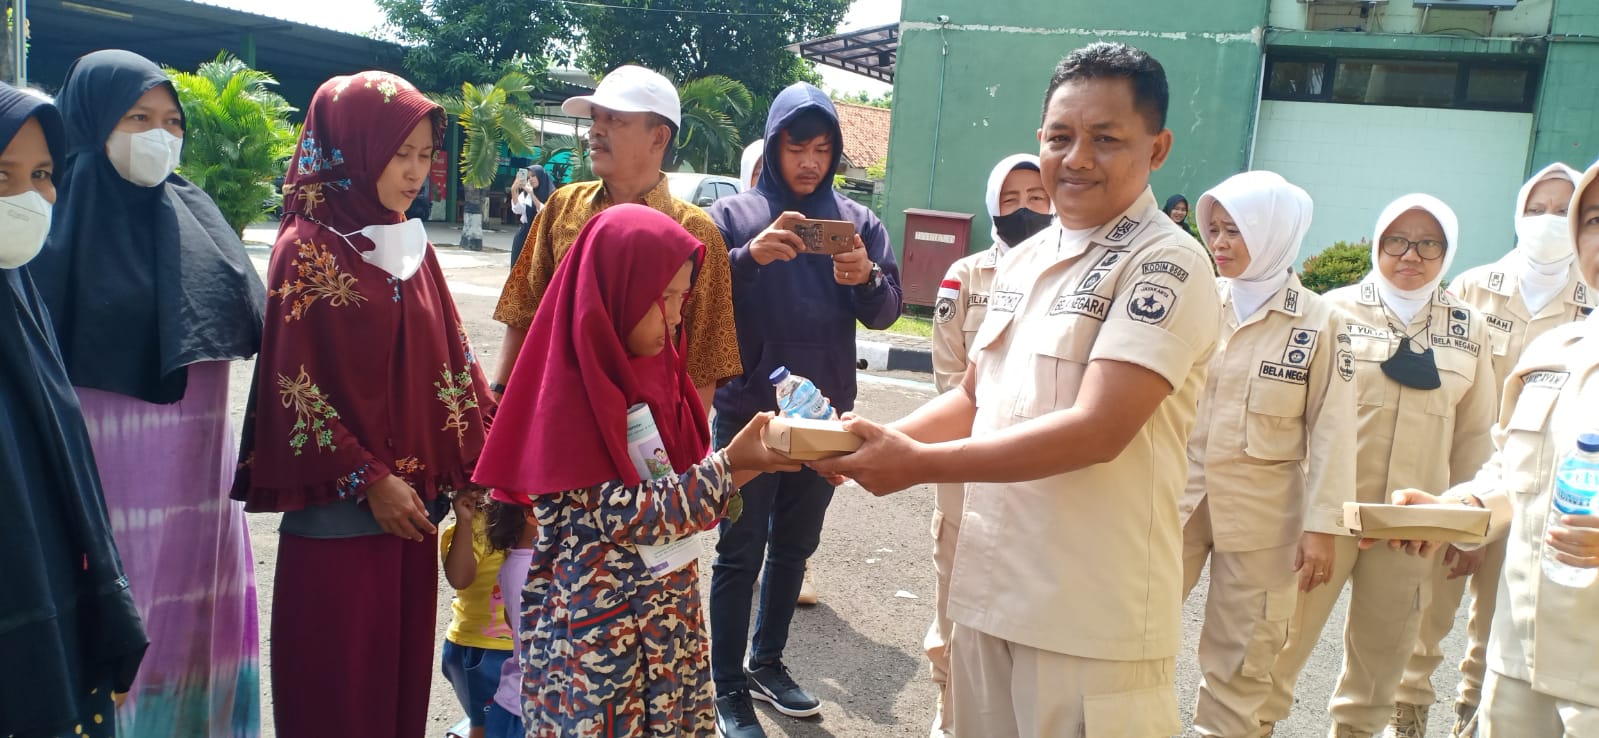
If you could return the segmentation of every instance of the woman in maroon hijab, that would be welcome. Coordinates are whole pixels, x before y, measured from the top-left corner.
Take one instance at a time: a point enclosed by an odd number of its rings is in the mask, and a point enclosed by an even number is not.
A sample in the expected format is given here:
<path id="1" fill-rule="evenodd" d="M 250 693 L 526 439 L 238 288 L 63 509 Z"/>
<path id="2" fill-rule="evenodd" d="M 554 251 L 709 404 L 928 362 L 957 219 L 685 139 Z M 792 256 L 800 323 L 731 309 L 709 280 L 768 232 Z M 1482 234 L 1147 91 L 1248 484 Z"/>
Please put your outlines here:
<path id="1" fill-rule="evenodd" d="M 704 247 L 671 218 L 646 206 L 618 205 L 591 219 L 558 269 L 517 364 L 475 478 L 503 501 L 529 507 L 528 522 L 539 529 L 521 608 L 524 725 L 529 738 L 662 735 L 709 736 L 716 728 L 696 565 L 699 549 L 692 536 L 713 527 L 725 514 L 738 486 L 762 472 L 795 470 L 799 466 L 767 448 L 760 437 L 771 414 L 758 415 L 724 450 L 709 455 L 709 425 L 681 355 L 681 309 Z M 671 466 L 642 474 L 657 447 L 639 427 L 646 407 Z"/>
<path id="2" fill-rule="evenodd" d="M 443 111 L 405 80 L 381 71 L 330 79 L 315 93 L 287 180 L 285 214 L 269 268 L 266 330 L 246 422 L 235 495 L 250 512 L 283 512 L 271 621 L 273 703 L 277 734 L 302 738 L 423 738 L 436 636 L 437 557 L 434 525 L 448 509 L 448 496 L 468 488 L 485 432 L 480 398 L 489 397 L 439 266 L 419 221 L 405 221 L 402 213 L 421 188 L 443 133 Z"/>

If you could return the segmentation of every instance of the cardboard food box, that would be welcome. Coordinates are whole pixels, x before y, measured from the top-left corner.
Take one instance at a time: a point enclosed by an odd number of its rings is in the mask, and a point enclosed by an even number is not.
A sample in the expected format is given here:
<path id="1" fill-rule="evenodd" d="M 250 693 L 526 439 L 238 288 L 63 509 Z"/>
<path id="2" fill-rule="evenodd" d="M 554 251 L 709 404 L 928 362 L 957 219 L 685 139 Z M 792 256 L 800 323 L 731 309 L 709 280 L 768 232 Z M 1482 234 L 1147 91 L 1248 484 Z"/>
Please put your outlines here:
<path id="1" fill-rule="evenodd" d="M 842 421 L 778 417 L 771 420 L 765 432 L 764 440 L 768 447 L 798 461 L 809 461 L 845 455 L 858 449 L 864 440 L 843 429 Z"/>
<path id="2" fill-rule="evenodd" d="M 1489 510 L 1456 504 L 1429 504 L 1408 506 L 1346 502 L 1344 506 L 1344 525 L 1367 538 L 1398 540 L 1419 540 L 1452 543 L 1478 544 L 1486 542 L 1491 515 Z"/>

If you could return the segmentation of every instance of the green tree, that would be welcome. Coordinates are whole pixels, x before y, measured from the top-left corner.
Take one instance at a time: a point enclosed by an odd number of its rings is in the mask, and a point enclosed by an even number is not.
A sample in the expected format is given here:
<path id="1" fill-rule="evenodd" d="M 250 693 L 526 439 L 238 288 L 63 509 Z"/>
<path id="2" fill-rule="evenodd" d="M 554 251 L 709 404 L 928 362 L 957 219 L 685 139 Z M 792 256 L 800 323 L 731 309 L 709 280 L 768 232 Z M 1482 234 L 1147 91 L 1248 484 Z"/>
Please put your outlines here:
<path id="1" fill-rule="evenodd" d="M 274 78 L 223 52 L 215 60 L 201 64 L 193 74 L 167 68 L 176 89 L 186 121 L 181 173 L 212 197 L 228 222 L 238 233 L 273 209 L 282 198 L 272 182 L 285 171 L 285 160 L 292 155 L 299 132 L 289 119 L 296 110 L 270 88 L 277 84 Z"/>
<path id="2" fill-rule="evenodd" d="M 675 144 L 680 160 L 685 160 L 707 172 L 713 171 L 713 163 L 719 171 L 737 171 L 737 162 L 742 152 L 742 136 L 735 122 L 749 115 L 753 106 L 753 97 L 743 84 L 726 76 L 714 75 L 686 82 L 679 89 L 681 109 L 681 125 Z"/>
<path id="3" fill-rule="evenodd" d="M 538 79 L 549 63 L 566 63 L 573 47 L 573 18 L 562 3 L 521 0 L 376 0 L 397 38 L 409 46 L 405 62 L 411 80 L 424 90 L 451 90 L 468 81 L 499 78 L 509 71 L 522 71 Z"/>
<path id="4" fill-rule="evenodd" d="M 1305 287 L 1320 295 L 1336 288 L 1359 283 L 1371 269 L 1371 243 L 1363 239 L 1357 243 L 1339 242 L 1321 252 L 1306 259 L 1301 279 Z"/>
<path id="5" fill-rule="evenodd" d="M 530 93 L 535 89 L 527 75 L 513 71 L 505 74 L 492 84 L 476 85 L 470 82 L 462 83 L 460 96 L 443 96 L 436 99 L 450 116 L 459 121 L 464 133 L 459 168 L 462 180 L 472 193 L 463 225 L 462 247 L 480 250 L 482 235 L 482 197 L 485 189 L 492 185 L 499 170 L 499 155 L 502 145 L 514 156 L 531 156 L 539 141 L 539 134 L 526 117 L 531 106 Z"/>
<path id="6" fill-rule="evenodd" d="M 606 8 L 571 6 L 583 30 L 583 50 L 577 62 L 596 75 L 628 62 L 659 70 L 675 80 L 688 80 L 720 74 L 741 81 L 757 100 L 771 100 L 782 88 L 796 81 L 817 81 L 811 65 L 783 47 L 835 32 L 852 0 L 611 0 Z"/>

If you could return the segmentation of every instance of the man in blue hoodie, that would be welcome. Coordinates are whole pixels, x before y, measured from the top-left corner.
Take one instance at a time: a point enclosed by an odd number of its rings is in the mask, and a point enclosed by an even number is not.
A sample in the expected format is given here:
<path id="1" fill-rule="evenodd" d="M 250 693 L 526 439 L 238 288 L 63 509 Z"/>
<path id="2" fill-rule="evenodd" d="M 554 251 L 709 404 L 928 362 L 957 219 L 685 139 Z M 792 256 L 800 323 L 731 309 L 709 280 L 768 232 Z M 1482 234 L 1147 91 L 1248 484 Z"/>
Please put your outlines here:
<path id="1" fill-rule="evenodd" d="M 744 374 L 716 391 L 715 445 L 723 448 L 750 417 L 778 406 L 769 376 L 779 365 L 813 380 L 840 413 L 852 409 L 856 395 L 855 323 L 882 330 L 898 320 L 902 306 L 898 270 L 884 226 L 870 210 L 833 191 L 832 179 L 841 158 L 842 139 L 837 114 L 827 96 L 814 86 L 798 83 L 782 91 L 773 102 L 766 126 L 765 165 L 754 189 L 716 202 L 708 211 L 730 249 L 734 310 Z M 744 509 L 740 521 L 722 526 L 711 590 L 712 670 L 717 692 L 718 729 L 722 738 L 765 738 L 750 701 L 752 696 L 769 702 L 785 716 L 808 717 L 820 711 L 820 701 L 796 684 L 781 661 L 808 557 L 816 550 L 833 487 L 808 468 L 799 472 L 763 475 L 743 487 Z M 855 250 L 832 257 L 802 253 L 803 243 L 790 228 L 801 218 L 851 221 L 856 226 Z M 766 568 L 753 641 L 750 637 L 750 601 L 764 562 Z"/>

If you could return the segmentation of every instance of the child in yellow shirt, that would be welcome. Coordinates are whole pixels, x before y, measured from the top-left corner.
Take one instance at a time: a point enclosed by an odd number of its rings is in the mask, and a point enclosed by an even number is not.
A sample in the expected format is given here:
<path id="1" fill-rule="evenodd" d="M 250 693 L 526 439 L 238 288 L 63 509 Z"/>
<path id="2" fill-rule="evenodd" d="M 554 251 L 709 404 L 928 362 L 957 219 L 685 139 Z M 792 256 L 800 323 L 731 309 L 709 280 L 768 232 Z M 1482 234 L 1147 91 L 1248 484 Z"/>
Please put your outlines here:
<path id="1" fill-rule="evenodd" d="M 505 557 L 504 550 L 495 551 L 488 541 L 484 516 L 479 509 L 481 494 L 462 492 L 452 502 L 456 520 L 442 531 L 439 540 L 447 580 L 457 592 L 452 604 L 453 617 L 443 646 L 442 670 L 467 714 L 470 738 L 484 738 L 486 716 L 498 686 L 503 665 L 512 653 L 513 641 L 505 610 L 505 599 L 498 583 L 498 574 Z"/>

